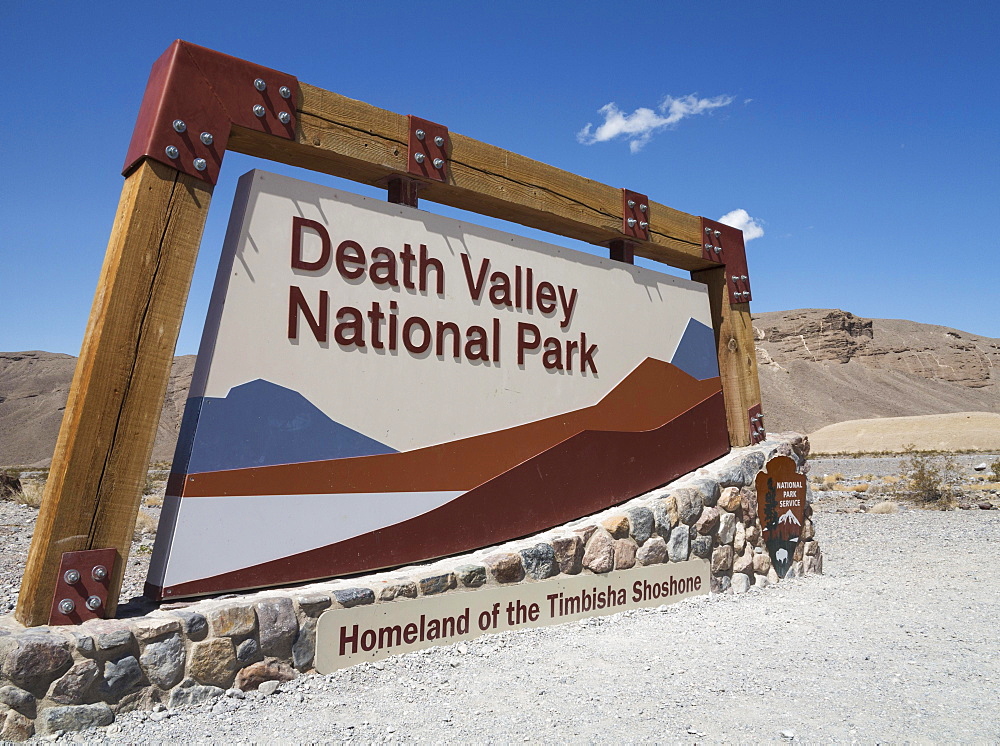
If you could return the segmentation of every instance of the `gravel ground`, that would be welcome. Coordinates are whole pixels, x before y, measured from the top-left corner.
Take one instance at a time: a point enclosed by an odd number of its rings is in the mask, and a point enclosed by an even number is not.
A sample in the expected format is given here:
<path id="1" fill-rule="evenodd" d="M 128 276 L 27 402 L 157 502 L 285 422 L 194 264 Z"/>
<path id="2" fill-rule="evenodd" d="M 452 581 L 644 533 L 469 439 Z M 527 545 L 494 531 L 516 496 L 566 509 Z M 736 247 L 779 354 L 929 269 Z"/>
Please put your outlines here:
<path id="1" fill-rule="evenodd" d="M 154 742 L 253 742 L 410 741 L 507 743 L 517 741 L 595 742 L 844 741 L 999 741 L 1000 725 L 994 706 L 1000 691 L 1000 660 L 995 621 L 1000 615 L 1000 576 L 995 539 L 1000 533 L 1000 511 L 929 511 L 905 508 L 888 515 L 840 512 L 841 495 L 817 492 L 814 522 L 824 550 L 825 575 L 792 580 L 737 596 L 699 597 L 657 610 L 632 611 L 598 620 L 493 636 L 356 667 L 325 676 L 307 675 L 283 684 L 270 697 L 257 692 L 172 711 L 127 713 L 106 729 L 62 735 L 58 741 L 125 743 Z"/>
<path id="2" fill-rule="evenodd" d="M 15 502 L 0 500 L 0 615 L 13 613 L 15 607 L 38 510 Z M 141 597 L 151 556 L 154 534 L 145 534 L 132 543 L 121 594 L 123 613 L 134 607 L 137 612 L 146 605 L 138 603 L 128 604 L 129 599 Z M 142 508 L 151 516 L 152 526 L 158 519 L 159 508 Z"/>

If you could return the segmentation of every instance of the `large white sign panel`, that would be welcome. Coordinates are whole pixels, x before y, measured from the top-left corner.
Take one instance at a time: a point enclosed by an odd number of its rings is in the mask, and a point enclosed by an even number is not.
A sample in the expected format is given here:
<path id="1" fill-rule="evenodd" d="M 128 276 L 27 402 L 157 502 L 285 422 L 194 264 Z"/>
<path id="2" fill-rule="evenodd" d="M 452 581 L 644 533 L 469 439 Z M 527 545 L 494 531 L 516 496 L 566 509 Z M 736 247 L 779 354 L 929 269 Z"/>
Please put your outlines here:
<path id="1" fill-rule="evenodd" d="M 152 592 L 171 597 L 269 585 L 426 559 L 530 533 L 626 499 L 720 455 L 728 447 L 707 294 L 702 285 L 600 257 L 256 170 L 242 177 L 207 321 L 149 580 Z M 624 467 L 646 457 L 659 458 L 656 466 Z"/>

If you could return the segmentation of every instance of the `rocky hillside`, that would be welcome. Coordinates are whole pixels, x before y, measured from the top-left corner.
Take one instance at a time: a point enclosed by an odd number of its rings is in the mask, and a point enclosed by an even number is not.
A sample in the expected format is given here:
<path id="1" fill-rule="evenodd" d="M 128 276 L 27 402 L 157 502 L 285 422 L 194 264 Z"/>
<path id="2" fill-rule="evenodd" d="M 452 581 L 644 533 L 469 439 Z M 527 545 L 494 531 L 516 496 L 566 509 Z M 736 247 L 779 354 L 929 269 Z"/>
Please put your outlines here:
<path id="1" fill-rule="evenodd" d="M 1000 349 L 1000 341 L 952 329 L 900 320 L 864 319 L 840 310 L 807 309 L 755 315 L 758 360 L 767 426 L 772 430 L 795 430 L 808 433 L 833 423 L 856 419 L 978 411 L 1000 413 Z M 51 457 L 75 364 L 73 356 L 41 352 L 0 353 L 0 465 L 45 465 Z M 194 356 L 176 357 L 153 452 L 154 462 L 171 459 L 194 364 Z"/>
<path id="2" fill-rule="evenodd" d="M 982 337 L 953 329 L 902 320 L 864 319 L 840 310 L 805 309 L 761 314 L 754 317 L 763 401 L 769 429 L 811 432 L 832 423 L 857 419 L 979 411 L 1000 413 L 1000 340 Z"/>
<path id="3" fill-rule="evenodd" d="M 66 402 L 76 362 L 76 357 L 64 354 L 30 351 L 10 353 L 0 352 L 0 465 L 47 465 L 51 458 Z M 156 461 L 171 460 L 196 357 L 188 355 L 175 358 L 160 420 L 152 459 Z"/>

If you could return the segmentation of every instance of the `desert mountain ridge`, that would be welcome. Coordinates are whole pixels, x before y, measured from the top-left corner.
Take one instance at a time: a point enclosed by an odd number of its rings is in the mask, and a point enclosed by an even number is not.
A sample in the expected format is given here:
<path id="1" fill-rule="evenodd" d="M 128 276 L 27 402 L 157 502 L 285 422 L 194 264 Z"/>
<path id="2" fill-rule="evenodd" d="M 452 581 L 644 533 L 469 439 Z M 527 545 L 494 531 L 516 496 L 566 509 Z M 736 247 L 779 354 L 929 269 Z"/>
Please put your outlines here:
<path id="1" fill-rule="evenodd" d="M 836 309 L 801 309 L 754 315 L 755 339 L 764 411 L 769 429 L 810 433 L 828 425 L 849 420 L 967 412 L 1000 412 L 1000 340 L 945 327 L 895 319 L 867 319 Z"/>
<path id="2" fill-rule="evenodd" d="M 833 309 L 802 309 L 754 314 L 755 337 L 765 421 L 771 431 L 793 430 L 809 433 L 828 425 L 848 420 L 966 412 L 1000 412 L 1000 341 L 950 328 L 902 320 L 861 318 L 845 311 Z M 0 465 L 46 466 L 51 458 L 77 358 L 65 354 L 30 351 L 26 352 L 0 352 Z M 152 458 L 154 462 L 171 460 L 196 359 L 193 355 L 175 357 L 161 415 Z"/>

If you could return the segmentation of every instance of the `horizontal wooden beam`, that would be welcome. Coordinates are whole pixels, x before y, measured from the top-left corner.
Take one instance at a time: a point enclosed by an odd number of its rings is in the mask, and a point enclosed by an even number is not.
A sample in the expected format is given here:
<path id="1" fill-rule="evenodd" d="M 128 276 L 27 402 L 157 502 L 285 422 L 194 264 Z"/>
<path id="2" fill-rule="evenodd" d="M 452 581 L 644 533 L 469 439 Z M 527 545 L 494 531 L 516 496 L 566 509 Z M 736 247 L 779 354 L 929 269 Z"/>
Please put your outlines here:
<path id="1" fill-rule="evenodd" d="M 605 247 L 622 236 L 622 195 L 621 190 L 452 132 L 447 183 L 429 182 L 420 190 L 420 198 L 506 220 Z M 383 184 L 388 177 L 407 173 L 408 117 L 302 83 L 301 100 L 297 108 L 299 126 L 296 141 L 284 140 L 234 125 L 228 144 L 230 150 L 374 185 Z M 702 258 L 700 219 L 657 203 L 650 203 L 650 241 L 635 240 L 635 254 L 693 272 L 719 265 Z"/>

